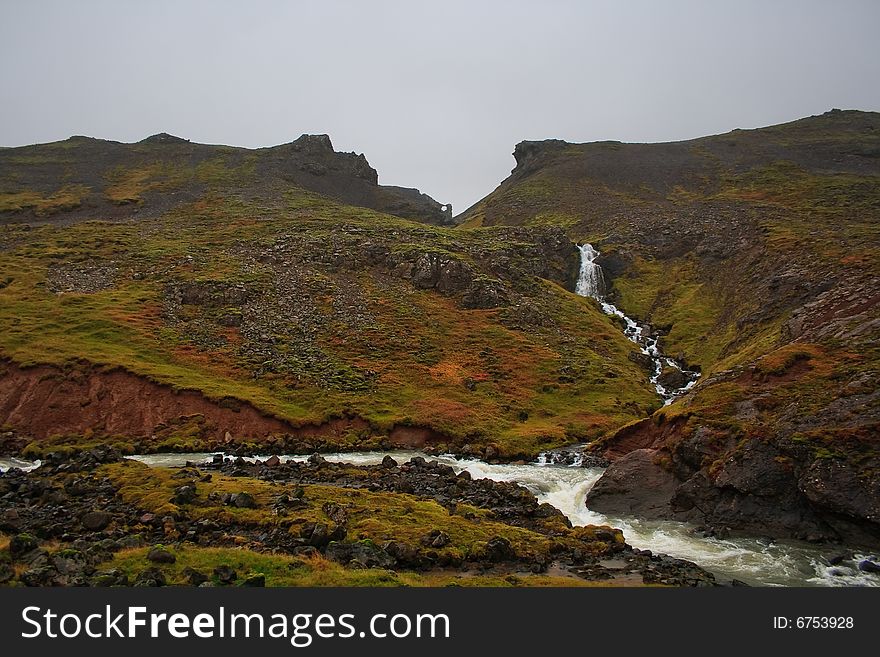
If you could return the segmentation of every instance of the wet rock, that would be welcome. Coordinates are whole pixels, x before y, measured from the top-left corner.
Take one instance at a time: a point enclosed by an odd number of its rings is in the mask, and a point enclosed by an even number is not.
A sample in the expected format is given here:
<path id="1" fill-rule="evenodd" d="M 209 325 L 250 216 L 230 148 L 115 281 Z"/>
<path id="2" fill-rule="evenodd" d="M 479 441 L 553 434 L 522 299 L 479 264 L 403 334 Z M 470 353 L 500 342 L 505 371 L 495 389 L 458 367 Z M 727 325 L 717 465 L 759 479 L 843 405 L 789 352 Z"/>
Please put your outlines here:
<path id="1" fill-rule="evenodd" d="M 275 455 L 270 457 L 263 463 L 266 467 L 273 468 L 277 467 L 281 462 L 279 457 Z"/>
<path id="2" fill-rule="evenodd" d="M 852 560 L 854 556 L 852 552 L 844 552 L 828 557 L 827 562 L 828 560 L 829 565 L 835 566 L 839 565 L 845 561 Z"/>
<path id="3" fill-rule="evenodd" d="M 161 564 L 171 564 L 176 562 L 176 557 L 171 552 L 164 548 L 160 547 L 153 547 L 147 554 L 146 559 L 154 563 Z"/>
<path id="4" fill-rule="evenodd" d="M 880 564 L 875 561 L 866 559 L 859 562 L 858 567 L 860 571 L 870 573 L 880 573 Z"/>
<path id="5" fill-rule="evenodd" d="M 84 528 L 93 531 L 100 531 L 106 528 L 112 520 L 112 515 L 105 511 L 92 511 L 82 516 L 81 521 Z"/>
<path id="6" fill-rule="evenodd" d="M 398 466 L 398 462 L 394 458 L 389 455 L 385 455 L 382 460 L 381 464 L 383 468 L 387 468 L 388 469 L 393 468 Z"/>

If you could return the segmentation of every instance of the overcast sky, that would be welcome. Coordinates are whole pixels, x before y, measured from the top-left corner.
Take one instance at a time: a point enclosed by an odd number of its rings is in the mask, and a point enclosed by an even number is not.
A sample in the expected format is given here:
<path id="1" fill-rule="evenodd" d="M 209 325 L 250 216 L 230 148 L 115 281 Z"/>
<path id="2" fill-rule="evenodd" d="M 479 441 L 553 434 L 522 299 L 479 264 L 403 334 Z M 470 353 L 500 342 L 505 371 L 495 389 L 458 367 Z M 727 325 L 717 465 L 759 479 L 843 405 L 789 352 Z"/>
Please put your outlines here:
<path id="1" fill-rule="evenodd" d="M 880 0 L 596 1 L 315 1 L 80 1 L 0 0 L 0 145 L 11 146 L 62 139 L 74 133 L 131 142 L 162 130 L 199 142 L 255 147 L 289 142 L 303 133 L 329 133 L 337 150 L 364 152 L 384 183 L 417 187 L 460 211 L 491 191 L 510 172 L 514 144 L 524 139 L 668 141 L 782 122 L 840 107 L 880 111 Z"/>

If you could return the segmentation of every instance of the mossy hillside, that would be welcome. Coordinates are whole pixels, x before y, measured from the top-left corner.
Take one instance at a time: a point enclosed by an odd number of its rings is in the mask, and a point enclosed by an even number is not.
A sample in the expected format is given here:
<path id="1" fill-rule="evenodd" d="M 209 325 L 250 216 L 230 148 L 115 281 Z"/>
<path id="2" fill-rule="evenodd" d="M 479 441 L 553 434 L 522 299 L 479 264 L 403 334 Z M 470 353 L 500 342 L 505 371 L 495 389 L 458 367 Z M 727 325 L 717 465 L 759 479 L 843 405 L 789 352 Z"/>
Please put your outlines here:
<path id="1" fill-rule="evenodd" d="M 3 356 L 23 364 L 62 364 L 79 359 L 106 366 L 118 366 L 176 388 L 200 390 L 211 398 L 236 397 L 293 423 L 318 422 L 345 412 L 363 416 L 380 432 L 399 422 L 428 426 L 464 441 L 510 444 L 510 452 L 526 454 L 603 432 L 648 410 L 657 402 L 637 367 L 626 358 L 632 347 L 596 307 L 555 285 L 518 274 L 506 281 L 522 301 L 513 306 L 487 310 L 463 310 L 454 297 L 417 288 L 380 267 L 346 264 L 348 257 L 356 258 L 366 243 L 394 238 L 395 249 L 444 254 L 476 267 L 473 253 L 490 263 L 495 250 L 501 255 L 526 247 L 501 229 L 463 231 L 430 227 L 333 202 L 310 193 L 287 191 L 283 207 L 270 208 L 213 194 L 164 218 L 131 223 L 86 222 L 65 226 L 4 226 L 0 265 L 9 282 L 0 292 Z M 167 289 L 184 284 L 239 287 L 263 305 L 260 309 L 211 305 L 184 305 L 171 317 Z M 223 323 L 226 316 L 250 312 L 280 319 L 299 306 L 301 320 L 268 324 L 256 336 L 260 349 L 252 348 L 256 332 Z M 93 268 L 112 268 L 116 278 L 98 289 L 64 289 L 65 277 L 86 278 Z M 261 262 L 265 253 L 278 254 L 270 267 Z"/>
<path id="2" fill-rule="evenodd" d="M 46 194 L 31 190 L 0 191 L 0 212 L 14 212 L 31 209 L 37 217 L 45 217 L 60 212 L 73 209 L 79 207 L 89 192 L 89 188 L 83 185 L 72 185 L 68 184 L 61 187 L 56 191 Z"/>
<path id="3" fill-rule="evenodd" d="M 737 376 L 697 388 L 689 397 L 655 413 L 653 419 L 656 424 L 683 423 L 668 447 L 672 450 L 678 441 L 685 440 L 698 428 L 708 428 L 740 444 L 750 440 L 773 440 L 785 450 L 797 454 L 802 446 L 808 449 L 807 459 L 832 458 L 847 462 L 859 468 L 877 460 L 880 450 L 876 440 L 877 422 L 870 422 L 880 408 L 870 383 L 878 374 L 876 352 L 860 353 L 843 348 L 807 343 L 791 343 L 760 357 L 753 366 L 739 368 Z"/>

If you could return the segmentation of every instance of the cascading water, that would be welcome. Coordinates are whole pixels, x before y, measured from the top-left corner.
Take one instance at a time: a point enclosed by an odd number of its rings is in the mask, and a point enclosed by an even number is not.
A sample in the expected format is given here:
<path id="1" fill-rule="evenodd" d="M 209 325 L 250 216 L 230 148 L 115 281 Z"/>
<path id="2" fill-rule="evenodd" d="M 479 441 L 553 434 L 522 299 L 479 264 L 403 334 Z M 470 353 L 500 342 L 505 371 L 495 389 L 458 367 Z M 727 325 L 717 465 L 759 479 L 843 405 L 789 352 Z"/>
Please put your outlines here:
<path id="1" fill-rule="evenodd" d="M 599 254 L 588 242 L 578 246 L 581 256 L 580 269 L 575 291 L 579 295 L 587 297 L 591 297 L 601 301 L 604 295 L 605 289 L 603 272 L 601 268 L 595 261 Z"/>
<path id="2" fill-rule="evenodd" d="M 626 315 L 615 306 L 604 299 L 605 283 L 601 266 L 596 261 L 599 253 L 589 242 L 578 246 L 581 256 L 579 275 L 574 291 L 579 295 L 596 299 L 605 313 L 610 316 L 615 316 L 624 321 L 624 335 L 637 345 L 641 352 L 651 359 L 652 369 L 650 380 L 658 394 L 663 398 L 665 404 L 669 404 L 694 386 L 699 376 L 698 372 L 685 369 L 675 359 L 662 355 L 658 345 L 658 337 L 647 332 L 645 327 Z M 664 375 L 664 366 L 681 374 L 673 378 L 683 382 L 677 386 L 670 383 L 667 377 L 665 386 L 661 380 Z"/>

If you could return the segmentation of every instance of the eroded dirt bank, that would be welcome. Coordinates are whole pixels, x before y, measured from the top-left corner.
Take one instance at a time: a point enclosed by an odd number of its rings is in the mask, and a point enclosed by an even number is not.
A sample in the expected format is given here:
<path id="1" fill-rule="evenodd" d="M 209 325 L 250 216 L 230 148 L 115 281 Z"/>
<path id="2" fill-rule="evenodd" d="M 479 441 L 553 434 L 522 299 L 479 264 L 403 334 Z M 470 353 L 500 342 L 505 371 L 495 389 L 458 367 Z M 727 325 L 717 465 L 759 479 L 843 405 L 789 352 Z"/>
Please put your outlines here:
<path id="1" fill-rule="evenodd" d="M 185 435 L 190 442 L 180 448 L 210 448 L 221 445 L 228 449 L 232 442 L 266 442 L 277 448 L 291 451 L 339 445 L 354 436 L 386 442 L 392 445 L 418 448 L 433 444 L 451 442 L 450 438 L 430 428 L 414 426 L 395 426 L 386 432 L 378 431 L 361 417 L 341 417 L 319 424 L 295 425 L 285 420 L 267 415 L 249 403 L 231 398 L 216 401 L 195 390 L 176 390 L 121 369 L 103 369 L 87 363 L 64 369 L 52 366 L 21 367 L 9 360 L 0 363 L 0 425 L 21 435 L 14 443 L 20 448 L 30 441 L 46 442 L 60 436 L 122 437 L 144 441 L 147 448 L 164 443 L 176 436 Z"/>

